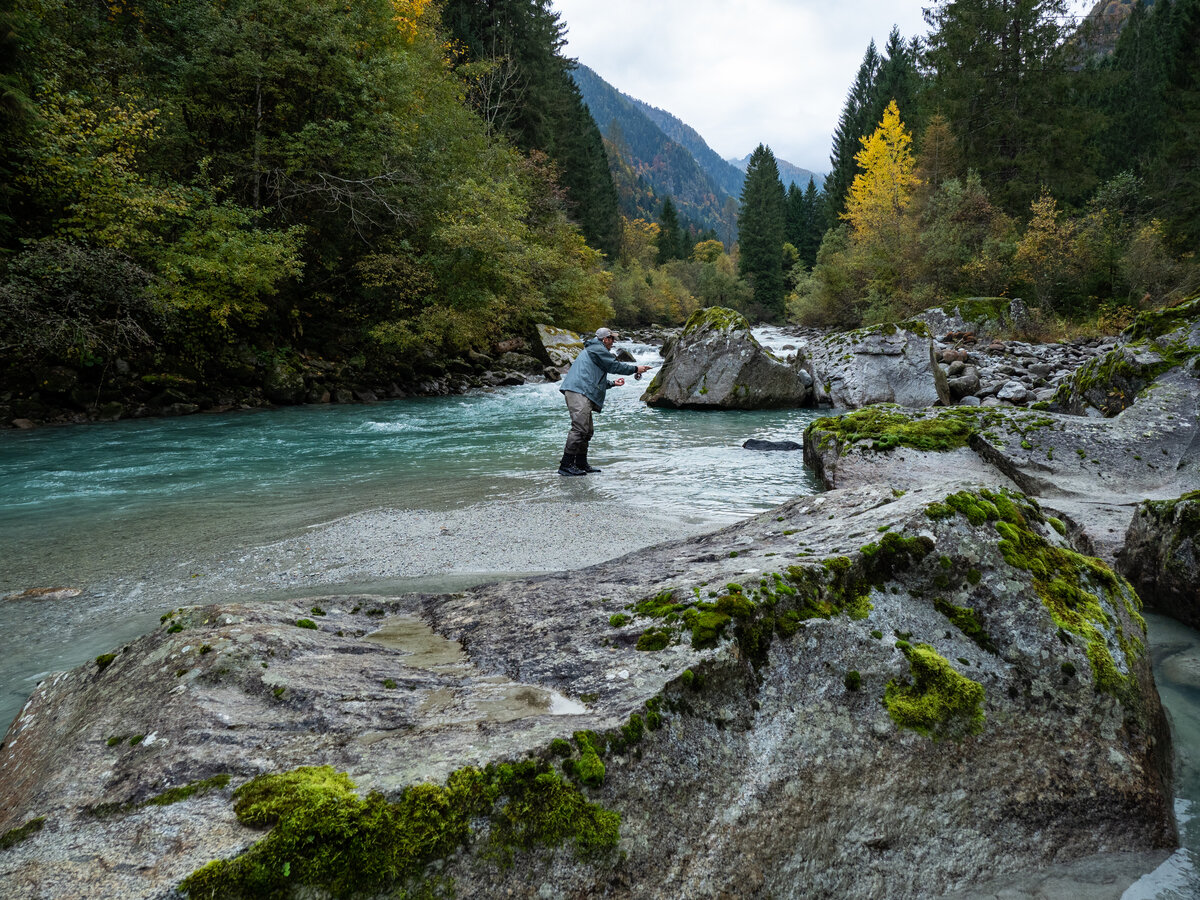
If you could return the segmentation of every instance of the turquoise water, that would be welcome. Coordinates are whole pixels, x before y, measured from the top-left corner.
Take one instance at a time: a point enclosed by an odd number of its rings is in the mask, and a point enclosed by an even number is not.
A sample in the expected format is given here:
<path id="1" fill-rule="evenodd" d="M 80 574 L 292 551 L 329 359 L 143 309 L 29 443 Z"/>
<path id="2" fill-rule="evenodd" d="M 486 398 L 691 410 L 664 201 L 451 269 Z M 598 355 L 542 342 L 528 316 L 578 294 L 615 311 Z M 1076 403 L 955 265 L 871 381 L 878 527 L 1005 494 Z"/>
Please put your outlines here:
<path id="1" fill-rule="evenodd" d="M 0 596 L 33 588 L 69 586 L 87 591 L 82 601 L 0 602 L 0 719 L 6 726 L 42 675 L 82 663 L 147 630 L 173 602 L 162 587 L 187 559 L 237 557 L 240 552 L 299 534 L 315 524 L 370 509 L 444 510 L 477 504 L 578 498 L 582 481 L 555 474 L 569 422 L 558 386 L 546 383 L 443 398 L 410 399 L 367 405 L 331 405 L 0 432 Z M 758 453 L 740 448 L 746 438 L 801 440 L 803 429 L 818 414 L 808 410 L 696 413 L 650 409 L 638 400 L 646 382 L 629 381 L 625 387 L 611 390 L 591 447 L 591 461 L 605 471 L 586 480 L 587 499 L 619 506 L 643 506 L 716 527 L 819 489 L 798 453 Z M 642 362 L 659 362 L 656 349 L 626 344 Z"/>

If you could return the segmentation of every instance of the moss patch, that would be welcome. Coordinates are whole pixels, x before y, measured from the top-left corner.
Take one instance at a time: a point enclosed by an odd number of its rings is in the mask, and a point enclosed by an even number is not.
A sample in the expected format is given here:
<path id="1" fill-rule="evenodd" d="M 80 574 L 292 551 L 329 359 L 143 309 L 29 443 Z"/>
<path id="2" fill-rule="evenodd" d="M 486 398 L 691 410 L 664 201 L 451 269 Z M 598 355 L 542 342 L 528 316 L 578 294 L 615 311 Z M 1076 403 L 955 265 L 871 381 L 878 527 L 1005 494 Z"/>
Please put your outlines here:
<path id="1" fill-rule="evenodd" d="M 394 803 L 375 791 L 360 799 L 348 777 L 328 767 L 303 767 L 283 774 L 258 776 L 235 791 L 235 811 L 242 824 L 272 831 L 239 857 L 211 862 L 181 882 L 180 890 L 190 897 L 287 897 L 300 887 L 316 888 L 336 896 L 374 895 L 432 886 L 422 876 L 429 862 L 449 856 L 470 840 L 472 819 L 488 816 L 491 824 L 488 853 L 503 865 L 511 863 L 513 851 L 573 842 L 579 855 L 586 858 L 610 849 L 617 843 L 620 815 L 588 802 L 578 789 L 542 763 L 527 761 L 517 764 L 461 769 L 451 774 L 444 786 L 421 784 L 408 787 Z"/>
<path id="2" fill-rule="evenodd" d="M 983 704 L 985 693 L 982 685 L 958 673 L 948 661 L 927 644 L 910 645 L 901 640 L 897 645 L 909 661 L 911 681 L 889 680 L 882 703 L 896 724 L 937 740 L 948 738 L 959 740 L 982 731 L 984 719 Z"/>
<path id="3" fill-rule="evenodd" d="M 955 605 L 942 598 L 934 598 L 934 608 L 940 612 L 967 637 L 987 652 L 995 654 L 998 652 L 994 642 L 987 633 L 979 619 L 978 614 L 973 608 Z"/>
<path id="4" fill-rule="evenodd" d="M 9 830 L 0 835 L 0 850 L 6 850 L 22 842 L 41 830 L 45 823 L 45 817 L 39 817 L 28 821 L 22 825 Z"/>
<path id="5" fill-rule="evenodd" d="M 927 508 L 926 515 L 935 518 L 961 513 L 976 525 L 991 521 L 1000 537 L 998 546 L 1008 565 L 1029 572 L 1036 592 L 1060 630 L 1083 638 L 1097 688 L 1130 703 L 1137 692 L 1131 676 L 1120 674 L 1109 645 L 1111 639 L 1125 656 L 1127 668 L 1146 651 L 1142 637 L 1128 638 L 1103 606 L 1106 601 L 1111 609 L 1122 607 L 1144 636 L 1146 624 L 1140 613 L 1140 602 L 1130 586 L 1101 561 L 1049 543 L 1033 526 L 1050 529 L 1038 508 L 1024 498 L 1004 492 L 980 491 L 978 495 L 963 491 Z"/>

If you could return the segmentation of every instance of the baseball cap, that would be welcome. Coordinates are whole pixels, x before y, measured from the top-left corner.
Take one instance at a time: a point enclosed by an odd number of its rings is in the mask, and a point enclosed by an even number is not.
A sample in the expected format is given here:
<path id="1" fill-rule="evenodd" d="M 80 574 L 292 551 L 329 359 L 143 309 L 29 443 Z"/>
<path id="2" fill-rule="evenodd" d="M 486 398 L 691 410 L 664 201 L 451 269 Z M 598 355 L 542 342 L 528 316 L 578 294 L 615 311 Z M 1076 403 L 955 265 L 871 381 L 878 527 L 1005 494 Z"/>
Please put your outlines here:
<path id="1" fill-rule="evenodd" d="M 602 340 L 609 337 L 613 337 L 615 340 L 619 335 L 606 327 L 600 327 L 595 334 L 596 338 Z"/>

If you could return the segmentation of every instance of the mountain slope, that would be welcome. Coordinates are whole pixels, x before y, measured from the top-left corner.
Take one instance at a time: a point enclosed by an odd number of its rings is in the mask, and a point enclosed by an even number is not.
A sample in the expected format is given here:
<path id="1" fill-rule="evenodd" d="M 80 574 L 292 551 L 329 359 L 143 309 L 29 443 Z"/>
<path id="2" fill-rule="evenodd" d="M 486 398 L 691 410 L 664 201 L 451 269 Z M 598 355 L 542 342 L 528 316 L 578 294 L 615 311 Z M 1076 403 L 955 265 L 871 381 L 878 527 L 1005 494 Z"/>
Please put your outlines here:
<path id="1" fill-rule="evenodd" d="M 713 179 L 716 184 L 729 195 L 735 198 L 739 198 L 744 180 L 745 170 L 734 166 L 710 148 L 699 133 L 670 113 L 635 98 L 628 98 L 670 138 L 687 149 L 699 164 Z"/>
<path id="2" fill-rule="evenodd" d="M 611 148 L 615 148 L 628 169 L 643 180 L 655 197 L 672 197 L 682 217 L 690 220 L 702 228 L 712 228 L 719 234 L 729 233 L 732 224 L 726 202 L 730 195 L 697 161 L 687 147 L 670 137 L 647 115 L 638 102 L 616 90 L 586 66 L 579 65 L 572 74 L 594 119 Z M 631 192 L 618 186 L 623 212 L 629 216 L 643 215 L 642 210 L 627 205 Z M 621 178 L 620 168 L 613 163 L 614 177 Z"/>

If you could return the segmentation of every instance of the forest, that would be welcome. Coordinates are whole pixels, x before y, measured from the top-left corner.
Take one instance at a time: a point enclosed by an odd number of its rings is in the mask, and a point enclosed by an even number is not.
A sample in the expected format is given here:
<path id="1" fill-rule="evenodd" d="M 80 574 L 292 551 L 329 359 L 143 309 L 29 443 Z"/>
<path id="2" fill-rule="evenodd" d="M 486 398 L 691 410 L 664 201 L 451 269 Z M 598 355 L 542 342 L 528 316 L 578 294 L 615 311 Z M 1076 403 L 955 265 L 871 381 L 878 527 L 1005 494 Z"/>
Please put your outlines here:
<path id="1" fill-rule="evenodd" d="M 1076 26 L 1062 0 L 955 0 L 930 7 L 927 37 L 906 40 L 894 29 L 882 50 L 868 46 L 834 136 L 826 188 L 784 189 L 770 148 L 759 146 L 750 161 L 738 211 L 738 242 L 683 221 L 670 197 L 631 198 L 636 179 L 605 144 L 570 75 L 574 64 L 562 54 L 564 25 L 547 0 L 368 0 L 355 4 L 269 0 L 5 0 L 0 28 L 0 419 L 39 418 L 66 406 L 99 416 L 131 396 L 214 405 L 224 396 L 302 402 L 301 374 L 329 370 L 339 382 L 415 387 L 541 322 L 583 331 L 600 325 L 677 324 L 700 305 L 731 305 L 758 320 L 844 327 L 899 318 L 961 296 L 1021 296 L 1046 336 L 1086 327 L 1114 330 L 1142 308 L 1167 304 L 1197 290 L 1200 228 L 1200 57 L 1200 0 L 1137 4 L 1115 40 Z"/>

